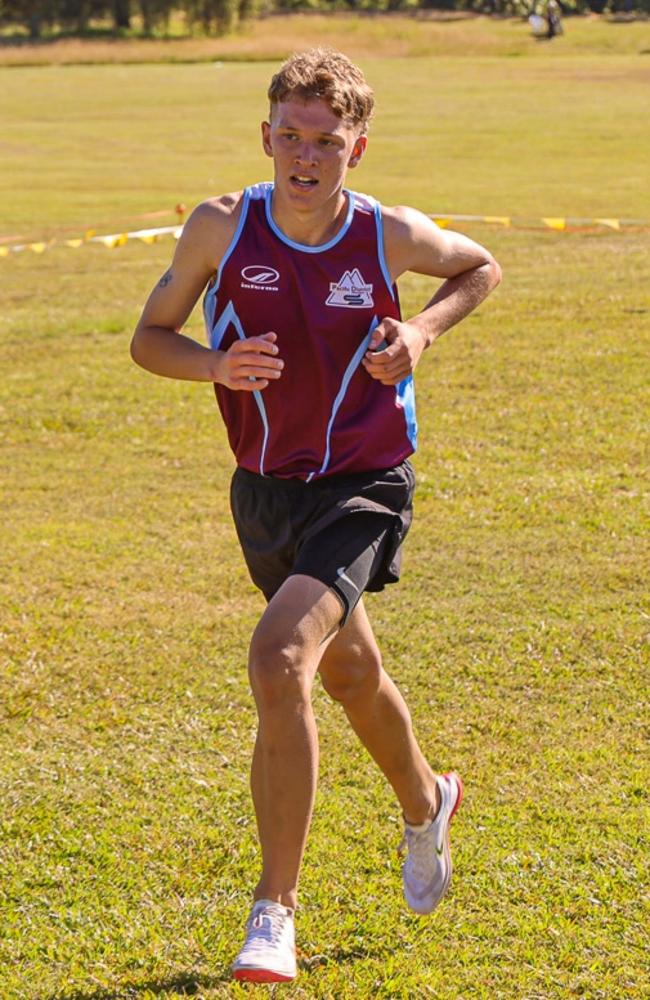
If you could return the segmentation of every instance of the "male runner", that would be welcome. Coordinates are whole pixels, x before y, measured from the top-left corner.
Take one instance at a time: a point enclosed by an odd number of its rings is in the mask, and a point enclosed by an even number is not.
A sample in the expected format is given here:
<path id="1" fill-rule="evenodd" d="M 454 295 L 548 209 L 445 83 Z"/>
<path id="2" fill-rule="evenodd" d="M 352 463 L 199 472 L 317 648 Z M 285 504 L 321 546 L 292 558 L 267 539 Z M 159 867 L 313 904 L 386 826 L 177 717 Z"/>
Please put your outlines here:
<path id="1" fill-rule="evenodd" d="M 294 929 L 298 876 L 315 797 L 318 746 L 310 693 L 317 672 L 329 694 L 341 703 L 353 728 L 392 786 L 403 811 L 408 856 L 403 866 L 404 894 L 414 912 L 431 913 L 446 891 L 450 881 L 449 824 L 462 799 L 462 786 L 457 774 L 434 774 L 417 745 L 405 701 L 385 671 L 361 597 L 398 579 L 400 547 L 409 525 L 414 478 L 407 457 L 415 451 L 416 431 L 412 375 L 423 351 L 486 298 L 501 278 L 499 267 L 487 251 L 464 236 L 440 229 L 411 207 L 383 208 L 373 199 L 344 188 L 347 170 L 357 166 L 365 152 L 374 98 L 360 71 L 343 54 L 317 49 L 292 57 L 271 80 L 269 121 L 262 123 L 263 148 L 274 164 L 274 182 L 204 201 L 186 222 L 171 267 L 149 297 L 131 344 L 135 362 L 158 375 L 213 383 L 237 464 L 230 495 L 236 527 L 251 576 L 268 602 L 251 640 L 248 670 L 260 721 L 250 777 L 263 860 L 243 946 L 232 969 L 236 978 L 265 982 L 291 980 L 296 976 Z M 407 270 L 446 279 L 421 313 L 402 322 L 395 281 Z M 209 348 L 179 332 L 207 284 L 204 306 Z"/>

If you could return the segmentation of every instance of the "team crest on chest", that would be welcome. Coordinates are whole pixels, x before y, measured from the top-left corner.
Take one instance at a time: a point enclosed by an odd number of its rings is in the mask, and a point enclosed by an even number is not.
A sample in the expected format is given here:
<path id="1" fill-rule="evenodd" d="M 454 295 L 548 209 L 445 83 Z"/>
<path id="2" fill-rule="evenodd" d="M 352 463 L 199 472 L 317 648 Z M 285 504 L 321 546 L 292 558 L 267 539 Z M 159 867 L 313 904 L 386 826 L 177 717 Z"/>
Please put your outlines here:
<path id="1" fill-rule="evenodd" d="M 358 268 L 351 270 L 346 270 L 338 282 L 330 282 L 330 292 L 325 304 L 328 306 L 350 308 L 362 308 L 371 307 L 375 304 L 372 297 L 373 285 L 365 282 Z"/>

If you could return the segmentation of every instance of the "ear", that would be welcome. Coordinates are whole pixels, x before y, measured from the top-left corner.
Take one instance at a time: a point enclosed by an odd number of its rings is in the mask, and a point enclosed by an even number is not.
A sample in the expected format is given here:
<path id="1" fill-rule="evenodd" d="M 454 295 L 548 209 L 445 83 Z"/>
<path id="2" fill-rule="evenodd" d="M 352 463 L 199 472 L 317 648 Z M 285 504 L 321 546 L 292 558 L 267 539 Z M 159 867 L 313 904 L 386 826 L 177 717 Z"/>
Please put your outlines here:
<path id="1" fill-rule="evenodd" d="M 356 138 L 352 153 L 348 162 L 348 167 L 352 168 L 356 167 L 362 158 L 367 147 L 367 135 L 361 135 Z"/>
<path id="2" fill-rule="evenodd" d="M 261 125 L 262 143 L 265 154 L 272 158 L 273 154 L 271 142 L 271 126 L 269 122 L 263 121 Z"/>

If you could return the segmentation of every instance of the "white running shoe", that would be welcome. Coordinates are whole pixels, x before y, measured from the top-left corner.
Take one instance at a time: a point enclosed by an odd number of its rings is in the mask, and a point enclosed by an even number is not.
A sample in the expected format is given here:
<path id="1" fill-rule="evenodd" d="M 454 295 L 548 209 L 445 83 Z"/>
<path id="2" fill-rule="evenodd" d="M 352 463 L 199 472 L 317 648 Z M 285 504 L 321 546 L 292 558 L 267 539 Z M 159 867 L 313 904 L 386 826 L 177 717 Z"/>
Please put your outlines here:
<path id="1" fill-rule="evenodd" d="M 449 839 L 449 828 L 451 820 L 460 806 L 463 795 L 463 786 L 459 776 L 453 772 L 443 775 L 436 775 L 440 796 L 440 807 L 434 821 L 417 826 L 406 824 L 403 839 L 398 849 L 400 855 L 407 846 L 408 855 L 402 867 L 404 896 L 410 908 L 418 914 L 427 914 L 432 912 L 446 893 L 451 879 L 452 869 Z"/>
<path id="2" fill-rule="evenodd" d="M 232 967 L 234 979 L 265 983 L 291 981 L 297 974 L 293 910 L 271 900 L 263 899 L 255 902 L 246 926 L 246 940 Z"/>

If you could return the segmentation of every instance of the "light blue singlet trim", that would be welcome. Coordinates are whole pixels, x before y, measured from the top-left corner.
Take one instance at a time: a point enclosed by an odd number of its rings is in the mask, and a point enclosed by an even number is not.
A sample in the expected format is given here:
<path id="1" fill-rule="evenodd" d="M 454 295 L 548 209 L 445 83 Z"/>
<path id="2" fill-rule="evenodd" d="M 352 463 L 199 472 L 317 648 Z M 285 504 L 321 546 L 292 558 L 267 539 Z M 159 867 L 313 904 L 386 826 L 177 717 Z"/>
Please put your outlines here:
<path id="1" fill-rule="evenodd" d="M 347 196 L 348 204 L 346 218 L 341 228 L 332 239 L 326 243 L 316 246 L 304 245 L 296 242 L 287 237 L 274 221 L 271 207 L 273 184 L 269 184 L 265 192 L 265 209 L 267 221 L 271 229 L 280 240 L 294 249 L 307 253 L 318 253 L 326 251 L 335 246 L 345 235 L 351 224 L 355 206 L 355 194 L 345 188 L 343 193 Z"/>
<path id="2" fill-rule="evenodd" d="M 367 334 L 353 355 L 345 371 L 339 391 L 334 401 L 326 432 L 325 453 L 323 463 L 317 473 L 313 472 L 307 477 L 307 483 L 316 475 L 322 475 L 326 470 L 329 464 L 331 455 L 330 448 L 331 433 L 336 416 L 345 396 L 351 380 L 369 346 L 373 331 L 378 324 L 378 320 L 375 315 L 372 320 Z"/>
<path id="3" fill-rule="evenodd" d="M 394 302 L 395 300 L 395 293 L 393 285 L 391 281 L 385 255 L 383 223 L 381 212 L 381 206 L 379 202 L 373 199 L 374 205 L 374 211 L 377 233 L 377 242 L 378 258 L 381 270 L 388 290 Z"/>
<path id="4" fill-rule="evenodd" d="M 405 415 L 407 435 L 414 450 L 417 446 L 417 426 L 413 377 L 409 376 L 396 385 L 396 397 Z M 377 232 L 378 257 L 381 270 L 388 290 L 394 302 L 396 298 L 394 287 L 391 281 L 385 255 L 383 224 L 381 213 L 381 204 L 374 198 L 373 203 Z"/>
<path id="5" fill-rule="evenodd" d="M 414 451 L 417 449 L 417 433 L 418 429 L 416 415 L 414 383 L 412 375 L 409 376 L 396 385 L 396 397 L 404 411 L 407 428 L 407 434 Z"/>
<path id="6" fill-rule="evenodd" d="M 239 318 L 234 308 L 232 301 L 229 301 L 214 328 L 211 335 L 210 344 L 213 350 L 217 350 L 229 325 L 232 323 L 239 338 L 245 340 L 246 336 Z M 260 414 L 264 430 L 263 440 L 260 454 L 259 469 L 260 474 L 264 475 L 264 464 L 269 434 L 269 422 L 260 390 L 254 390 L 253 395 Z"/>
<path id="7" fill-rule="evenodd" d="M 211 318 L 214 313 L 214 303 L 220 284 L 224 268 L 229 258 L 232 254 L 239 240 L 245 224 L 251 195 L 251 188 L 246 188 L 243 193 L 242 204 L 239 220 L 234 234 L 226 250 L 219 266 L 214 284 L 206 292 L 203 303 L 203 313 L 208 339 L 212 346 L 214 332 L 210 328 Z"/>

